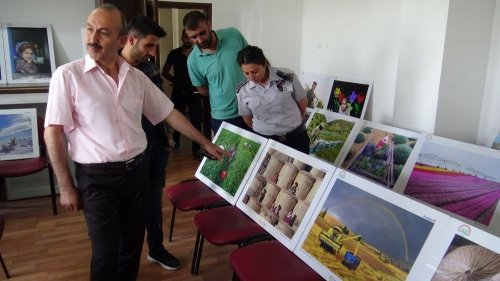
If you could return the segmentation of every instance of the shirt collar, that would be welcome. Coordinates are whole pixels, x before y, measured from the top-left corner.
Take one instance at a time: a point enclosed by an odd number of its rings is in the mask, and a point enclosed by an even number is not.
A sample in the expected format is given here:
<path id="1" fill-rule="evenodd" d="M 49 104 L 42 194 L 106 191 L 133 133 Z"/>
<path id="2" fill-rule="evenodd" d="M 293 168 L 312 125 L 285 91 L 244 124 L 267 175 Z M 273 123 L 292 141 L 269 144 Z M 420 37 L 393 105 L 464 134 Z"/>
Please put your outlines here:
<path id="1" fill-rule="evenodd" d="M 277 70 L 274 68 L 268 66 L 269 72 L 269 78 L 267 82 L 264 86 L 266 88 L 270 86 L 273 81 L 277 81 L 282 80 L 276 73 Z M 260 84 L 249 80 L 247 85 L 249 89 L 255 88 L 256 86 L 260 86 Z"/>
<path id="2" fill-rule="evenodd" d="M 89 71 L 99 66 L 94 59 L 92 59 L 88 54 L 85 56 L 84 63 L 84 70 L 83 68 L 84 73 Z M 119 69 L 119 72 L 122 73 L 122 71 L 126 71 L 125 72 L 129 70 L 131 66 L 120 56 L 118 56 L 117 61 Z"/>
<path id="3" fill-rule="evenodd" d="M 214 55 L 218 52 L 219 47 L 221 43 L 221 42 L 224 38 L 223 34 L 219 34 L 214 30 L 210 30 L 213 31 L 214 35 L 217 39 L 217 43 L 215 52 L 213 53 L 207 53 L 203 52 L 203 50 L 197 45 L 194 46 L 193 50 L 196 49 L 197 49 L 199 53 L 198 54 L 199 56 Z"/>

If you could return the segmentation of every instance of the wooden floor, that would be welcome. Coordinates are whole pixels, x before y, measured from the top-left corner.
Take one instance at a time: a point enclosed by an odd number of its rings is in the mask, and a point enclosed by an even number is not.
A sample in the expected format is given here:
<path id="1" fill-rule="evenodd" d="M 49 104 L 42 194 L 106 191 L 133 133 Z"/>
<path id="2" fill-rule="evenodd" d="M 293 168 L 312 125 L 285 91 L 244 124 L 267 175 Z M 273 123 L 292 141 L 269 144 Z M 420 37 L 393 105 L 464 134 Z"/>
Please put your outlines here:
<path id="1" fill-rule="evenodd" d="M 89 280 L 90 243 L 82 212 L 69 212 L 60 208 L 58 216 L 53 216 L 51 210 L 50 197 L 0 202 L 0 213 L 6 217 L 6 227 L 0 243 L 0 250 L 13 281 L 30 280 L 42 281 L 47 280 L 53 281 L 68 280 Z M 192 219 L 195 212 L 177 212 L 177 218 L 172 242 L 165 240 L 164 244 L 170 252 L 181 260 L 181 268 L 176 271 L 168 271 L 146 260 L 148 243 L 144 244 L 138 280 L 185 280 L 210 281 L 231 280 L 232 272 L 229 263 L 229 254 L 236 246 L 227 246 L 221 247 L 205 243 L 198 277 L 190 274 L 191 261 L 196 232 Z M 193 177 L 200 162 L 193 159 L 191 155 L 190 143 L 183 142 L 181 149 L 171 153 L 167 170 L 167 184 L 172 184 L 184 179 Z M 164 237 L 168 236 L 171 212 L 171 205 L 168 200 L 164 200 L 163 208 L 164 224 Z M 6 279 L 4 274 L 0 271 L 0 280 Z"/>

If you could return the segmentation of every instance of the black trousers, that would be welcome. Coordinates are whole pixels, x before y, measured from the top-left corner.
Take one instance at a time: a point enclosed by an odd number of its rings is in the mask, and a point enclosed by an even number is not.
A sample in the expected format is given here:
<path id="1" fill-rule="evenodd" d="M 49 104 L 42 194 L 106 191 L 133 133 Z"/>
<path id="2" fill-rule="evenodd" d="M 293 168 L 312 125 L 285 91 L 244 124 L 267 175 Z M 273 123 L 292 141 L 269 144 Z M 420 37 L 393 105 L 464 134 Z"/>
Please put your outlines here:
<path id="1" fill-rule="evenodd" d="M 76 166 L 76 173 L 77 185 L 83 201 L 83 211 L 92 245 L 91 274 L 91 281 L 113 281 L 136 280 L 139 267 L 141 252 L 144 239 L 146 212 L 146 197 L 148 186 L 147 172 L 149 167 L 147 155 L 138 164 L 129 170 L 88 168 L 78 164 Z"/>

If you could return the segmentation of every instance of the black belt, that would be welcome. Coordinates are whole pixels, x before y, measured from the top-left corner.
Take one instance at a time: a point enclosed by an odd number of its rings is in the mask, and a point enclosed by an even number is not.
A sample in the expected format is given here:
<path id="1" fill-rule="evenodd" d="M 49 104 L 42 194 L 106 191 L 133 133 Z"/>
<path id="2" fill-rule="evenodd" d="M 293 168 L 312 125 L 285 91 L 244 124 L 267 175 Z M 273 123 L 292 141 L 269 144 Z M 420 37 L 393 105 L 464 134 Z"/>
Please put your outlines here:
<path id="1" fill-rule="evenodd" d="M 145 155 L 145 152 L 143 152 L 138 155 L 126 161 L 115 162 L 97 163 L 79 163 L 75 162 L 75 164 L 87 168 L 105 170 L 118 170 L 129 171 L 138 166 L 142 161 Z"/>
<path id="2" fill-rule="evenodd" d="M 299 134 L 303 133 L 306 129 L 305 125 L 302 123 L 300 126 L 293 130 L 287 133 L 279 135 L 265 136 L 266 137 L 281 142 L 287 141 L 287 139 L 289 139 Z"/>

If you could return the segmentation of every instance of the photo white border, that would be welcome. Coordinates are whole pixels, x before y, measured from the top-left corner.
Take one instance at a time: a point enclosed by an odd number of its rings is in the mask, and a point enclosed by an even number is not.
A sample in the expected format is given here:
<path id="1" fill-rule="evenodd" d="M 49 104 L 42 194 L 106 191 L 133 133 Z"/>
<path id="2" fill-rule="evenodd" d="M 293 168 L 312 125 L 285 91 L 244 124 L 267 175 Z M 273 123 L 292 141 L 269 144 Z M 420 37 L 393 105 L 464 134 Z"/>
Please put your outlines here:
<path id="1" fill-rule="evenodd" d="M 435 272 L 440 264 L 456 235 L 460 236 L 463 238 L 494 252 L 500 255 L 500 238 L 464 222 L 451 217 L 441 237 L 440 241 L 433 250 L 426 265 L 429 270 L 425 272 L 433 274 L 422 276 L 429 280 L 434 276 Z"/>
<path id="2" fill-rule="evenodd" d="M 304 71 L 300 71 L 299 79 L 303 88 L 311 85 L 307 85 L 305 80 L 309 81 L 310 80 L 319 81 L 324 82 L 322 83 L 317 82 L 319 86 L 315 92 L 316 96 L 321 99 L 323 99 L 324 107 L 325 111 L 328 104 L 330 97 L 332 86 L 335 76 L 331 75 L 317 73 Z M 307 107 L 310 108 L 317 108 L 315 107 Z M 321 85 L 324 83 L 325 84 L 326 85 Z"/>
<path id="3" fill-rule="evenodd" d="M 353 127 L 351 131 L 345 141 L 335 160 L 332 164 L 337 167 L 341 166 L 340 165 L 340 160 L 342 160 L 343 156 L 347 154 L 346 149 L 350 148 L 356 136 L 359 131 L 363 121 L 359 119 L 354 117 L 341 114 L 323 109 L 316 108 L 311 114 L 306 124 L 306 128 L 308 127 L 310 122 L 312 121 L 312 117 L 316 114 L 321 114 L 325 116 L 329 123 L 328 119 L 336 119 L 334 120 L 342 119 L 342 120 L 354 123 Z M 327 160 L 321 158 L 316 156 L 317 155 L 309 154 L 314 157 L 322 160 L 328 162 Z"/>
<path id="4" fill-rule="evenodd" d="M 6 58 L 4 50 L 3 40 L 3 25 L 5 24 L 0 22 L 0 42 L 3 42 L 1 43 L 0 44 L 0 85 L 2 85 L 7 84 L 6 67 L 7 67 L 6 62 Z"/>
<path id="5" fill-rule="evenodd" d="M 497 137 L 500 137 L 500 128 L 499 130 L 495 130 L 490 136 L 486 144 L 486 147 L 497 150 L 500 150 L 500 148 L 498 149 L 493 148 L 493 145 Z"/>
<path id="6" fill-rule="evenodd" d="M 412 163 L 408 167 L 407 177 L 405 177 L 406 181 L 401 183 L 401 185 L 398 189 L 401 193 L 410 198 L 417 200 L 408 195 L 404 194 L 405 189 L 407 188 L 408 182 L 419 155 L 426 142 L 431 142 L 455 149 L 467 151 L 478 155 L 478 157 L 486 157 L 500 160 L 500 150 L 496 150 L 482 146 L 477 145 L 428 134 L 422 133 L 422 137 L 420 139 L 421 142 L 418 146 L 418 150 L 416 145 L 407 163 Z M 467 222 L 479 228 L 487 230 L 489 232 L 500 236 L 500 202 L 497 203 L 497 206 L 492 217 L 489 225 L 487 226 L 475 221 L 470 220 L 466 218 L 440 208 L 425 202 L 422 203 L 425 204 L 448 214 L 453 217 Z M 498 176 L 498 182 L 500 182 L 500 173 Z"/>
<path id="7" fill-rule="evenodd" d="M 40 156 L 40 152 L 38 130 L 38 123 L 36 111 L 36 108 L 24 108 L 22 109 L 0 109 L 0 115 L 7 115 L 24 114 L 28 113 L 30 115 L 31 123 L 31 130 L 32 144 L 33 152 L 29 154 L 25 154 L 3 155 L 5 156 L 0 155 L 0 161 L 7 160 L 14 160 L 21 159 L 36 158 Z M 1 130 L 4 128 L 0 128 L 0 132 Z M 44 136 L 39 136 L 42 137 Z"/>
<path id="8" fill-rule="evenodd" d="M 420 151 L 421 144 L 423 141 L 423 135 L 419 133 L 383 124 L 370 121 L 363 120 L 358 128 L 358 130 L 356 133 L 360 133 L 364 127 L 371 127 L 369 128 L 385 131 L 393 134 L 402 135 L 407 137 L 416 139 L 416 143 L 411 152 L 399 176 L 391 190 L 396 192 L 401 193 L 405 186 L 411 173 L 416 158 L 414 155 Z M 344 154 L 340 157 L 337 163 L 337 167 L 344 169 L 342 166 L 350 150 L 354 143 L 357 134 L 356 134 L 350 139 L 350 143 L 346 144 L 345 150 L 343 150 Z M 380 185 L 381 184 L 374 181 L 374 182 Z"/>
<path id="9" fill-rule="evenodd" d="M 256 222 L 291 251 L 295 248 L 302 233 L 316 206 L 333 175 L 336 167 L 328 163 L 298 151 L 273 140 L 269 140 L 263 152 L 244 189 L 242 195 L 239 199 L 236 206 Z M 297 160 L 325 173 L 321 184 L 314 195 L 310 205 L 295 233 L 291 239 L 274 226 L 268 222 L 257 213 L 255 212 L 243 202 L 245 195 L 250 187 L 252 181 L 255 177 L 259 168 L 264 160 L 269 149 L 273 149 Z"/>
<path id="10" fill-rule="evenodd" d="M 362 111 L 360 116 L 359 119 L 364 119 L 365 114 L 367 110 L 368 105 L 370 102 L 374 80 L 368 80 L 355 78 L 343 77 L 333 76 L 336 78 L 332 81 L 330 89 L 330 96 L 328 100 L 328 102 L 330 101 L 333 90 L 333 84 L 337 81 L 353 83 L 362 84 L 368 85 L 368 87 Z M 325 109 L 329 108 L 328 107 L 328 104 L 327 104 Z"/>
<path id="11" fill-rule="evenodd" d="M 312 227 L 328 196 L 339 179 L 359 189 L 420 217 L 434 223 L 434 224 L 415 261 L 408 275 L 406 280 L 413 280 L 417 281 L 426 280 L 420 278 L 421 274 L 428 274 L 429 269 L 425 267 L 426 260 L 431 255 L 432 251 L 440 241 L 440 238 L 450 218 L 449 216 L 408 198 L 342 169 L 338 168 L 323 195 L 311 217 L 294 251 L 294 253 L 319 274 L 327 280 L 343 280 L 329 270 L 329 269 L 303 249 L 302 246 L 309 233 L 309 231 Z"/>
<path id="12" fill-rule="evenodd" d="M 208 161 L 215 161 L 204 157 L 197 169 L 195 176 L 197 178 L 222 197 L 227 201 L 233 205 L 235 205 L 237 200 L 240 196 L 243 189 L 250 175 L 261 155 L 267 143 L 268 139 L 245 130 L 230 124 L 226 122 L 223 122 L 220 127 L 212 141 L 214 143 L 216 142 L 223 129 L 225 129 L 231 132 L 261 144 L 253 159 L 234 196 L 233 196 L 221 187 L 216 184 L 200 172 L 207 160 Z"/>
<path id="13" fill-rule="evenodd" d="M 47 33 L 47 44 L 49 56 L 50 64 L 50 77 L 56 69 L 54 50 L 53 42 L 52 29 L 51 24 L 38 24 L 16 23 L 3 23 L 2 28 L 4 36 L 4 41 L 3 39 L 5 58 L 6 64 L 7 84 L 34 83 L 49 83 L 51 77 L 37 78 L 30 77 L 24 78 L 19 78 L 13 79 L 12 66 L 13 68 L 14 61 L 12 61 L 11 52 L 12 45 L 16 42 L 12 42 L 9 38 L 9 29 L 12 28 L 44 28 Z"/>

